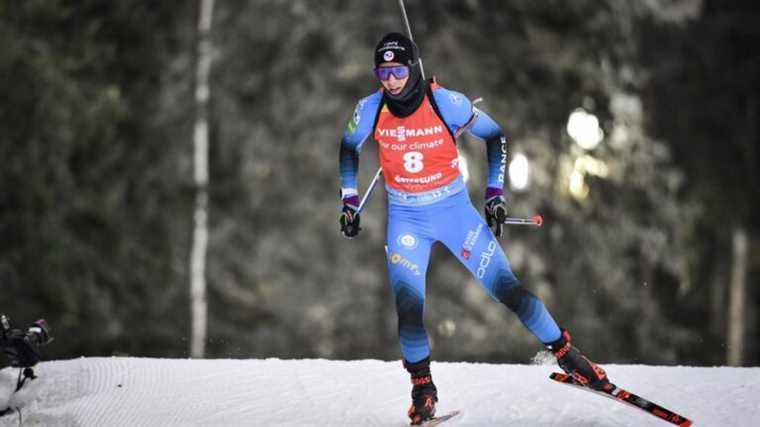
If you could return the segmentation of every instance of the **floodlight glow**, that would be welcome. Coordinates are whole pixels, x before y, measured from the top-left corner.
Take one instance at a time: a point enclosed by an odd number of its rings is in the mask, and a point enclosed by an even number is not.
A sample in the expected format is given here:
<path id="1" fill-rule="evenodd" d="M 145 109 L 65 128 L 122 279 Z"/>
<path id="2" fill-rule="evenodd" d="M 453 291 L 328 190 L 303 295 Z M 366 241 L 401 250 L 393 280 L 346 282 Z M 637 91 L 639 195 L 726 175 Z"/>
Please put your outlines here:
<path id="1" fill-rule="evenodd" d="M 438 324 L 438 330 L 439 334 L 445 337 L 451 337 L 455 334 L 456 330 L 456 323 L 450 319 L 446 319 Z"/>
<path id="2" fill-rule="evenodd" d="M 588 194 L 589 190 L 588 186 L 584 183 L 584 174 L 577 170 L 574 170 L 569 178 L 569 191 L 575 198 L 580 199 L 584 199 Z"/>
<path id="3" fill-rule="evenodd" d="M 574 169 L 580 172 L 586 173 L 603 178 L 608 176 L 609 169 L 605 162 L 602 160 L 597 159 L 589 155 L 583 155 L 575 160 Z"/>
<path id="4" fill-rule="evenodd" d="M 460 155 L 458 158 L 458 164 L 460 172 L 462 175 L 464 182 L 468 181 L 470 177 L 467 160 L 464 156 Z"/>
<path id="5" fill-rule="evenodd" d="M 522 190 L 526 189 L 529 183 L 529 163 L 527 157 L 522 154 L 516 154 L 510 163 L 508 170 L 511 188 L 515 190 Z"/>
<path id="6" fill-rule="evenodd" d="M 566 128 L 568 133 L 579 146 L 586 150 L 590 150 L 596 147 L 603 139 L 604 133 L 600 127 L 598 119 L 595 115 L 588 113 L 583 108 L 578 108 L 570 114 Z"/>

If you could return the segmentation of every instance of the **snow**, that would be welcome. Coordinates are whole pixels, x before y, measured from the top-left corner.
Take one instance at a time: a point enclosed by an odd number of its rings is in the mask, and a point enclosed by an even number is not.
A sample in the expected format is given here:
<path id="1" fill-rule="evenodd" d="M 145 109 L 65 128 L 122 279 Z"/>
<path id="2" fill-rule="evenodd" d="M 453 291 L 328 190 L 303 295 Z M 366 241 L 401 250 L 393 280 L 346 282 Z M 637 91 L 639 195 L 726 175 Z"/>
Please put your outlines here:
<path id="1" fill-rule="evenodd" d="M 406 410 L 410 402 L 410 381 L 400 362 L 370 360 L 348 361 L 312 360 L 210 360 L 127 358 L 81 358 L 72 360 L 43 362 L 36 367 L 37 378 L 13 394 L 19 370 L 8 368 L 0 370 L 0 409 L 18 407 L 24 425 L 139 426 L 213 425 L 284 426 L 407 426 Z M 438 413 L 462 408 L 463 416 L 444 424 L 455 426 L 664 426 L 670 425 L 647 414 L 608 399 L 550 381 L 547 376 L 558 368 L 554 365 L 511 365 L 433 362 L 432 371 L 439 393 Z M 604 365 L 609 375 L 617 384 L 692 419 L 696 426 L 758 426 L 760 422 L 760 368 L 698 367 L 664 367 L 633 365 Z M 1 426 L 19 426 L 19 411 L 0 417 Z"/>

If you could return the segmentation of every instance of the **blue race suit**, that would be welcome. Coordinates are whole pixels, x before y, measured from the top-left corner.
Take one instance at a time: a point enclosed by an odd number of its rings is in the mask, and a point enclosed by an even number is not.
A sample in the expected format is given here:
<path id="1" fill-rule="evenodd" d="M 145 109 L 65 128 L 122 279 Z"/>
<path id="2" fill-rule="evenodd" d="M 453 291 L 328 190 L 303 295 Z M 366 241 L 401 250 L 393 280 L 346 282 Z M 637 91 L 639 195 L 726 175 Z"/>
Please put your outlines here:
<path id="1" fill-rule="evenodd" d="M 430 356 L 428 337 L 423 322 L 425 294 L 425 279 L 432 243 L 442 242 L 479 281 L 490 295 L 516 313 L 524 325 L 543 343 L 553 342 L 561 336 L 560 329 L 541 301 L 519 284 L 498 241 L 471 202 L 461 175 L 439 187 L 419 192 L 404 191 L 389 184 L 389 177 L 383 164 L 389 204 L 387 235 L 387 259 L 390 282 L 395 298 L 398 317 L 399 338 L 404 359 L 412 364 Z M 432 83 L 426 99 L 433 109 L 452 137 L 464 131 L 486 141 L 489 166 L 488 186 L 501 192 L 504 181 L 506 157 L 506 141 L 498 124 L 485 113 L 475 108 L 465 96 Z M 340 162 L 341 186 L 343 199 L 357 196 L 357 180 L 358 158 L 362 145 L 370 135 L 389 150 L 397 147 L 388 147 L 386 135 L 404 142 L 406 137 L 424 133 L 409 126 L 397 126 L 400 118 L 395 118 L 393 133 L 381 128 L 389 112 L 382 106 L 382 92 L 378 91 L 359 102 L 341 141 Z M 398 178 L 398 182 L 414 182 L 411 178 Z M 440 139 L 435 142 L 427 146 L 440 145 Z M 384 156 L 381 149 L 381 164 Z M 425 129 L 435 129 L 435 125 Z"/>

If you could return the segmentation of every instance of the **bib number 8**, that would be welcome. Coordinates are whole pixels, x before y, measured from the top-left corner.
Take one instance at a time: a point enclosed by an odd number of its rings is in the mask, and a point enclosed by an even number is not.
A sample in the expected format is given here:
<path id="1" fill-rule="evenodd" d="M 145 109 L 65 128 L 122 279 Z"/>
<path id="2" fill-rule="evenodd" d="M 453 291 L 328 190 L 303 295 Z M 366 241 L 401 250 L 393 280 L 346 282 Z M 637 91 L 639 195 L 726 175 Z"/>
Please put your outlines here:
<path id="1" fill-rule="evenodd" d="M 423 159 L 423 154 L 419 152 L 408 152 L 403 155 L 404 167 L 406 171 L 412 173 L 416 173 L 420 172 L 424 168 Z"/>

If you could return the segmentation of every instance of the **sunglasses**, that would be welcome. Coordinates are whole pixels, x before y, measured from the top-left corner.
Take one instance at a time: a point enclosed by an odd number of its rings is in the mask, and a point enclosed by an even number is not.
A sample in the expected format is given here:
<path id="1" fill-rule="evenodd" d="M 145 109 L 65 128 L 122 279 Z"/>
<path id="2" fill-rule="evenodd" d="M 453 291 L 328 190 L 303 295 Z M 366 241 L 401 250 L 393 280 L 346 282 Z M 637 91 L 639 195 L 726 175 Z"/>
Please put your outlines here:
<path id="1" fill-rule="evenodd" d="M 389 79 L 392 74 L 396 79 L 402 79 L 406 78 L 409 74 L 409 68 L 406 66 L 392 66 L 390 67 L 379 67 L 374 69 L 375 73 L 379 80 L 384 81 L 390 80 Z"/>

